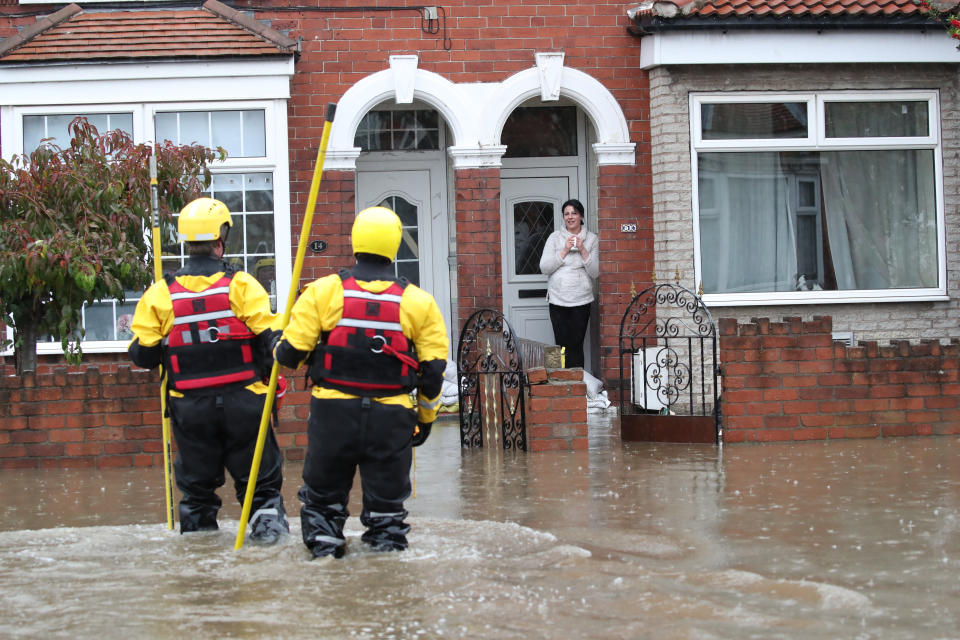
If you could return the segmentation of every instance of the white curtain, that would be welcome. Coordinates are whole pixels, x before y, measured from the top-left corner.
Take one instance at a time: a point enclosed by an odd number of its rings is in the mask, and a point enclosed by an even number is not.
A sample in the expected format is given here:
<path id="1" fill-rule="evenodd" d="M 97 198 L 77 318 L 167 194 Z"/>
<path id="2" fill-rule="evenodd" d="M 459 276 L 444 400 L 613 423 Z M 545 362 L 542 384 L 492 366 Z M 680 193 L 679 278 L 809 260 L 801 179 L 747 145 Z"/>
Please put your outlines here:
<path id="1" fill-rule="evenodd" d="M 704 291 L 710 293 L 794 290 L 796 286 L 797 261 L 795 221 L 791 211 L 787 177 L 783 174 L 778 152 L 753 153 L 700 154 L 701 176 L 716 182 L 716 210 L 713 216 L 705 216 L 701 207 L 701 238 Z"/>
<path id="2" fill-rule="evenodd" d="M 821 153 L 821 175 L 829 245 L 839 290 L 932 287 L 937 285 L 937 239 L 933 157 L 933 150 L 861 150 Z"/>

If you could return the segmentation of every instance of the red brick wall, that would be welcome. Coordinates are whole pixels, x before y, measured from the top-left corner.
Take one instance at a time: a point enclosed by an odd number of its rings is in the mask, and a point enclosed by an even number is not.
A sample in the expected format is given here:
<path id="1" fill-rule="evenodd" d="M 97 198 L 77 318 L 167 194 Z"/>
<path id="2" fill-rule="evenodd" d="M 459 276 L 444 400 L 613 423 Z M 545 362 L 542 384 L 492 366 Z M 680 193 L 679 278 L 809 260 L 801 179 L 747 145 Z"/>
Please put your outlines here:
<path id="1" fill-rule="evenodd" d="M 128 365 L 115 365 L 110 371 L 88 366 L 83 370 L 70 371 L 65 367 L 57 367 L 50 372 L 22 378 L 11 376 L 0 377 L 0 470 L 12 468 L 42 468 L 162 466 L 163 456 L 160 420 L 159 381 L 156 372 L 133 369 Z M 286 460 L 302 460 L 306 451 L 306 420 L 309 409 L 309 391 L 289 391 L 283 399 L 276 435 Z M 302 374 L 287 377 L 294 387 L 302 388 Z"/>
<path id="2" fill-rule="evenodd" d="M 474 311 L 486 308 L 502 310 L 501 247 L 500 222 L 500 169 L 467 169 L 456 171 L 455 196 L 457 249 L 458 311 L 461 327 Z"/>
<path id="3" fill-rule="evenodd" d="M 956 339 L 944 346 L 938 341 L 924 341 L 916 345 L 902 340 L 883 346 L 871 341 L 852 347 L 832 340 L 832 318 L 816 316 L 811 322 L 789 317 L 780 323 L 761 318 L 746 324 L 729 318 L 719 320 L 719 344 L 723 373 L 722 413 L 725 442 L 811 440 L 952 434 L 960 434 L 960 344 Z"/>
<path id="4" fill-rule="evenodd" d="M 588 446 L 586 391 L 582 369 L 546 369 L 541 367 L 528 371 L 530 390 L 525 412 L 528 451 L 534 452 L 547 450 L 564 451 L 585 450 Z"/>
<path id="5" fill-rule="evenodd" d="M 426 33 L 417 9 L 375 8 L 369 0 L 338 0 L 336 9 L 329 10 L 330 3 L 318 3 L 318 10 L 301 9 L 304 3 L 291 0 L 271 0 L 270 7 L 243 0 L 234 6 L 294 38 L 303 37 L 303 47 L 292 78 L 288 117 L 291 194 L 291 255 L 296 249 L 328 102 L 338 102 L 348 88 L 368 75 L 389 68 L 389 55 L 417 53 L 419 68 L 439 74 L 454 83 L 499 82 L 535 64 L 534 52 L 564 51 L 564 65 L 590 74 L 611 91 L 626 116 L 631 141 L 637 143 L 636 166 L 597 168 L 599 212 L 588 211 L 589 216 L 597 215 L 601 239 L 600 314 L 605 373 L 610 380 L 616 379 L 616 334 L 621 313 L 633 284 L 639 291 L 649 285 L 652 266 L 652 190 L 650 178 L 649 92 L 646 72 L 640 69 L 640 40 L 628 33 L 627 4 L 619 0 L 510 0 L 478 3 L 473 0 L 453 0 L 441 6 L 445 17 L 438 33 Z M 499 218 L 499 169 L 457 170 L 454 207 L 457 213 L 457 240 L 459 289 L 451 294 L 459 300 L 460 323 L 478 308 L 501 309 Z M 353 173 L 331 171 L 324 174 L 310 238 L 325 240 L 329 245 L 323 254 L 307 252 L 300 284 L 350 265 L 349 228 L 355 206 Z M 53 12 L 44 8 L 11 7 L 0 9 L 0 38 L 13 34 L 17 28 L 34 23 L 37 15 Z M 637 234 L 620 233 L 620 222 L 637 222 Z M 296 12 L 276 9 L 296 5 Z M 477 227 L 480 239 L 467 231 Z"/>

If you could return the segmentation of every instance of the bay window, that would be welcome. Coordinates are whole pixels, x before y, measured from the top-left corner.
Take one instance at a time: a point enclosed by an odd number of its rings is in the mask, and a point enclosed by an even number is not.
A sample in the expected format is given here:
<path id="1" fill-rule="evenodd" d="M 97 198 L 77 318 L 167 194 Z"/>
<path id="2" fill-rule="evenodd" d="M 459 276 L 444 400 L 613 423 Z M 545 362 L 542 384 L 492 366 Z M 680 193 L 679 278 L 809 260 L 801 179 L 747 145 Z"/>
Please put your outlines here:
<path id="1" fill-rule="evenodd" d="M 942 299 L 946 294 L 937 93 L 928 91 L 893 91 L 880 94 L 856 92 L 797 94 L 695 94 L 691 96 L 696 278 L 708 303 L 726 305 L 771 304 Z"/>
<path id="2" fill-rule="evenodd" d="M 13 117 L 16 145 L 5 146 L 4 154 L 31 153 L 45 138 L 62 147 L 69 144 L 68 124 L 77 116 L 84 116 L 102 133 L 116 128 L 130 134 L 135 142 L 170 141 L 178 145 L 199 144 L 212 148 L 222 147 L 228 151 L 228 158 L 211 166 L 213 181 L 205 195 L 223 200 L 231 212 L 233 225 L 229 234 L 224 259 L 255 276 L 267 290 L 274 312 L 278 307 L 278 292 L 289 283 L 278 285 L 277 274 L 289 270 L 289 232 L 286 151 L 285 129 L 286 117 L 282 101 L 263 100 L 214 103 L 154 103 L 11 108 L 8 113 Z M 84 306 L 82 320 L 85 331 L 83 350 L 91 352 L 122 351 L 131 337 L 130 322 L 141 291 L 127 291 L 125 301 L 105 300 Z M 178 270 L 187 258 L 177 238 L 175 223 L 166 228 L 161 243 L 163 272 L 168 273 Z M 59 353 L 60 343 L 47 337 L 48 342 L 38 344 L 38 353 Z"/>

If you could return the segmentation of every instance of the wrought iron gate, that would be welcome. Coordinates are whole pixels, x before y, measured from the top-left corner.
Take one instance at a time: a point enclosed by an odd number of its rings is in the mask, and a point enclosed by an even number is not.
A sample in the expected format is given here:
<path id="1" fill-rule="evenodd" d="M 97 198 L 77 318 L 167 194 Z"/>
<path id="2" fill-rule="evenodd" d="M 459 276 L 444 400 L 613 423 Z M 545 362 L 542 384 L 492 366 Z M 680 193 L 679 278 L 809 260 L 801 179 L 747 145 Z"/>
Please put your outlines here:
<path id="1" fill-rule="evenodd" d="M 640 441 L 720 443 L 722 437 L 719 404 L 720 384 L 716 327 L 707 308 L 695 293 L 679 285 L 665 283 L 655 285 L 636 295 L 628 306 L 622 318 L 619 337 L 621 439 Z"/>
<path id="2" fill-rule="evenodd" d="M 495 446 L 498 440 L 506 450 L 526 450 L 524 395 L 526 381 L 519 341 L 503 314 L 491 309 L 482 309 L 471 315 L 461 331 L 457 353 L 457 371 L 461 444 L 465 448 Z"/>

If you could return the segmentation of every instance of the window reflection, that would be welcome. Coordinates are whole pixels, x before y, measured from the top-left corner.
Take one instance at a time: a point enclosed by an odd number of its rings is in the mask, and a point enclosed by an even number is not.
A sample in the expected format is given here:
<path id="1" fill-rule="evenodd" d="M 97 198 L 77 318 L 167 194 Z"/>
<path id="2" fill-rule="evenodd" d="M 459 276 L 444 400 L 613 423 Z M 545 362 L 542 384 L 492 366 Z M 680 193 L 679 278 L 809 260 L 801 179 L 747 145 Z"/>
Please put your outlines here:
<path id="1" fill-rule="evenodd" d="M 368 112 L 358 126 L 353 143 L 364 151 L 423 150 L 439 150 L 439 117 L 434 110 L 385 110 Z"/>
<path id="2" fill-rule="evenodd" d="M 502 143 L 508 147 L 504 157 L 542 157 L 577 156 L 577 140 L 576 107 L 566 106 L 564 107 L 519 107 L 513 111 L 505 124 L 501 137 Z"/>

